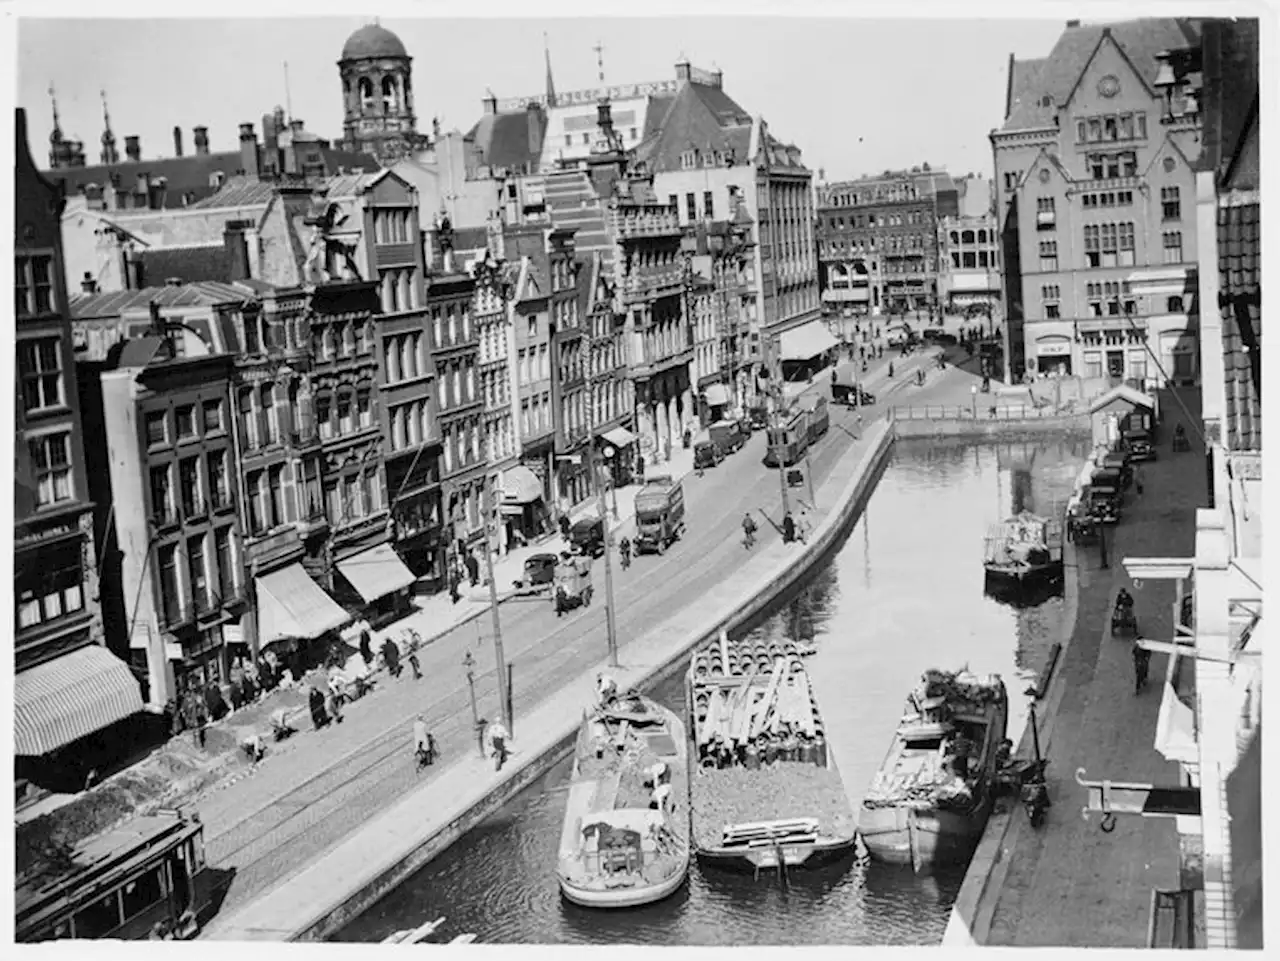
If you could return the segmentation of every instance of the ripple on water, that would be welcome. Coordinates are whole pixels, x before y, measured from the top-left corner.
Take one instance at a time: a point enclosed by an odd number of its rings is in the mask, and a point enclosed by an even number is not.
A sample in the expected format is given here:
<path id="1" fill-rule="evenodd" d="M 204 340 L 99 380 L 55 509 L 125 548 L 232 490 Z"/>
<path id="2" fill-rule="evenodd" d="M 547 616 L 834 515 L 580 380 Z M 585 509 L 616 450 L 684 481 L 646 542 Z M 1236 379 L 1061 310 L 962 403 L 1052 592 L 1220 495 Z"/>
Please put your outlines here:
<path id="1" fill-rule="evenodd" d="M 1018 739 L 1027 711 L 1019 692 L 1042 666 L 1052 643 L 1060 638 L 1064 601 L 1056 597 L 1031 610 L 1016 608 L 985 596 L 980 546 L 986 527 L 1019 507 L 1046 512 L 1065 500 L 1085 449 L 1079 444 L 995 445 L 900 443 L 864 514 L 834 558 L 753 628 L 754 637 L 811 639 L 819 651 L 810 661 L 842 776 L 855 804 L 874 775 L 899 716 L 907 689 L 927 666 L 1004 674 L 1011 693 L 1010 737 Z M 700 945 L 779 944 L 921 945 L 939 943 L 963 877 L 963 866 L 923 877 L 898 867 L 844 863 L 792 874 L 785 888 L 774 872 L 759 876 L 692 870 L 687 884 L 662 903 L 625 911 L 596 912 L 563 902 L 554 875 L 569 766 L 565 760 L 339 934 L 338 940 L 371 941 L 444 914 L 443 938 L 470 931 L 483 942 L 526 943 Z M 673 677 L 649 693 L 676 711 L 685 711 L 683 681 Z"/>

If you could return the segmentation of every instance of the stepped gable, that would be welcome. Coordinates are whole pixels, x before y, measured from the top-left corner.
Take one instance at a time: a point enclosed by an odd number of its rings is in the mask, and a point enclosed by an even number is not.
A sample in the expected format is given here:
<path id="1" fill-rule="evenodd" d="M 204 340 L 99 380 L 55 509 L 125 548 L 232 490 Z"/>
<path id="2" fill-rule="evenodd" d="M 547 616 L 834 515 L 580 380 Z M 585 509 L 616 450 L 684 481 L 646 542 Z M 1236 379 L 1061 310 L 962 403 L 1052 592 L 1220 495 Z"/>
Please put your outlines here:
<path id="1" fill-rule="evenodd" d="M 556 228 L 575 229 L 575 248 L 580 254 L 599 250 L 607 267 L 612 263 L 613 243 L 607 224 L 604 204 L 596 194 L 588 174 L 580 170 L 569 170 L 548 174 L 544 181 L 544 193 L 551 218 Z"/>
<path id="2" fill-rule="evenodd" d="M 1007 117 L 1002 129 L 1009 131 L 1051 126 L 1056 109 L 1068 103 L 1081 76 L 1103 40 L 1104 31 L 1109 32 L 1144 82 L 1154 91 L 1154 82 L 1158 68 L 1155 55 L 1163 50 L 1184 47 L 1198 42 L 1199 29 L 1193 21 L 1179 18 L 1146 18 L 1115 23 L 1067 27 L 1048 56 L 1038 60 L 1014 61 L 1011 67 Z M 1043 103 L 1047 96 L 1051 103 Z"/>

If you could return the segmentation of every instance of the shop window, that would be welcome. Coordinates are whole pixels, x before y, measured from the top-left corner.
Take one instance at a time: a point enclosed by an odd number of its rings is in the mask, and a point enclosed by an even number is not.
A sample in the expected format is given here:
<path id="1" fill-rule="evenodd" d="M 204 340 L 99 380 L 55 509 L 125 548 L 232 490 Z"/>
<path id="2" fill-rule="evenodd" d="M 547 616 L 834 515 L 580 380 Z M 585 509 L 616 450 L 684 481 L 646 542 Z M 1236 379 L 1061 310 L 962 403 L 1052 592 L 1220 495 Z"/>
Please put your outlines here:
<path id="1" fill-rule="evenodd" d="M 58 546 L 44 549 L 41 553 L 39 564 L 15 571 L 16 626 L 20 629 L 51 621 L 81 611 L 84 605 L 80 544 L 76 542 L 64 543 Z"/>

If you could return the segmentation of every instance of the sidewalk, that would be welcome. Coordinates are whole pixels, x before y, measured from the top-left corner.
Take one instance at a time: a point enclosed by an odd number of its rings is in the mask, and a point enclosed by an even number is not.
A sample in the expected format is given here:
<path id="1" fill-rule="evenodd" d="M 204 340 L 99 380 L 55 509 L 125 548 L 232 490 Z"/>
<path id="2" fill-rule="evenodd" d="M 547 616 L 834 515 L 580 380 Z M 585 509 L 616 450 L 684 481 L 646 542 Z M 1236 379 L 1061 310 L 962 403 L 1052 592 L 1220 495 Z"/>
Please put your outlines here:
<path id="1" fill-rule="evenodd" d="M 206 929 L 204 937 L 220 940 L 321 940 L 369 905 L 389 887 L 421 866 L 434 852 L 546 768 L 541 761 L 571 734 L 595 696 L 595 674 L 606 665 L 598 652 L 566 676 L 554 697 L 544 697 L 517 721 L 516 753 L 510 766 L 495 774 L 491 763 L 470 750 L 393 807 L 384 811 L 331 849 L 290 873 L 289 879 L 230 915 L 224 914 Z M 786 588 L 788 573 L 806 562 L 805 548 L 784 544 L 768 531 L 757 547 L 745 556 L 736 537 L 718 538 L 712 543 L 694 545 L 701 564 L 682 567 L 682 580 L 695 580 L 696 603 L 674 604 L 670 597 L 659 598 L 667 615 L 652 618 L 647 631 L 622 646 L 621 667 L 610 668 L 623 690 L 637 685 L 680 655 L 689 642 L 739 618 L 771 592 Z M 824 448 L 826 467 L 821 485 L 814 535 L 808 550 L 817 553 L 841 528 L 838 507 L 848 508 L 857 489 L 864 487 L 875 451 L 881 451 L 889 428 L 882 422 L 856 443 Z M 728 571 L 727 576 L 706 575 L 715 570 Z"/>
<path id="2" fill-rule="evenodd" d="M 1183 412 L 1173 403 L 1169 404 L 1157 461 L 1143 465 L 1144 494 L 1130 492 L 1123 519 L 1108 542 L 1109 569 L 1101 569 L 1099 548 L 1090 544 L 1076 550 L 1078 586 L 1076 627 L 1052 684 L 1062 701 L 1051 717 L 1041 718 L 1042 744 L 1051 760 L 1049 771 L 1053 807 L 1040 831 L 1031 828 L 1018 805 L 1010 809 L 998 859 L 969 936 L 982 946 L 1144 947 L 1152 888 L 1179 888 L 1179 843 L 1173 820 L 1120 816 L 1113 834 L 1101 833 L 1099 814 L 1086 823 L 1080 815 L 1087 796 L 1073 776 L 1079 767 L 1090 780 L 1107 779 L 1177 785 L 1179 769 L 1152 747 L 1168 658 L 1153 655 L 1148 686 L 1139 696 L 1134 694 L 1130 643 L 1110 637 L 1110 612 L 1116 592 L 1124 585 L 1135 596 L 1137 617 L 1145 637 L 1172 637 L 1174 588 L 1166 582 L 1144 582 L 1140 589 L 1127 576 L 1120 561 L 1126 556 L 1185 556 L 1193 550 L 1195 508 L 1203 502 L 1203 467 L 1187 454 L 1172 455 L 1167 441 Z"/>

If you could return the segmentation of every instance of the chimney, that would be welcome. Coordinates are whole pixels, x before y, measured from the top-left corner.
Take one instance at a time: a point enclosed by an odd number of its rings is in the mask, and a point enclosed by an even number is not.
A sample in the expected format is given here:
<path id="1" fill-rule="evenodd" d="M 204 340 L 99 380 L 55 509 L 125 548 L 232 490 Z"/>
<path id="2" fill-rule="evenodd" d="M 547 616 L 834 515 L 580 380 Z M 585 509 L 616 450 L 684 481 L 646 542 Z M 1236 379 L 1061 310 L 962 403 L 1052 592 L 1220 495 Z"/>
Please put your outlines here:
<path id="1" fill-rule="evenodd" d="M 149 192 L 149 172 L 143 172 L 136 175 L 135 189 L 135 193 L 146 196 Z"/>
<path id="2" fill-rule="evenodd" d="M 125 136 L 126 155 L 129 162 L 139 162 L 141 153 L 140 142 L 140 137 L 136 135 Z"/>
<path id="3" fill-rule="evenodd" d="M 1074 19 L 1066 21 L 1066 29 L 1079 28 L 1081 21 L 1077 19 Z"/>
<path id="4" fill-rule="evenodd" d="M 497 112 L 497 99 L 491 90 L 486 90 L 486 96 L 482 101 L 484 115 L 495 115 Z"/>
<path id="5" fill-rule="evenodd" d="M 239 127 L 239 132 L 241 164 L 245 176 L 256 179 L 259 172 L 258 145 L 254 125 L 250 123 L 241 123 Z"/>
<path id="6" fill-rule="evenodd" d="M 197 156 L 209 155 L 209 148 L 207 127 L 203 126 L 197 126 L 193 128 L 193 135 L 194 151 Z"/>
<path id="7" fill-rule="evenodd" d="M 81 289 L 84 294 L 91 295 L 97 293 L 97 282 L 89 271 L 85 271 L 84 275 L 81 282 Z"/>
<path id="8" fill-rule="evenodd" d="M 173 131 L 174 151 L 175 157 L 183 157 L 183 146 L 182 131 L 179 126 L 174 126 Z"/>
<path id="9" fill-rule="evenodd" d="M 227 221 L 224 231 L 224 246 L 226 253 L 228 268 L 227 280 L 232 283 L 250 278 L 245 230 L 248 225 L 247 221 Z"/>
<path id="10" fill-rule="evenodd" d="M 304 131 L 304 121 L 300 119 L 291 119 L 288 123 L 288 127 L 291 133 L 297 134 Z"/>
<path id="11" fill-rule="evenodd" d="M 688 60 L 682 58 L 675 66 L 677 82 L 684 83 L 690 82 L 691 78 L 691 65 Z"/>
<path id="12" fill-rule="evenodd" d="M 543 122 L 542 112 L 538 104 L 531 101 L 527 106 L 528 142 L 530 156 L 538 157 L 541 153 L 543 134 Z"/>
<path id="13" fill-rule="evenodd" d="M 712 70 L 711 75 L 712 85 L 717 89 L 722 89 L 723 83 L 723 73 L 717 66 Z"/>

